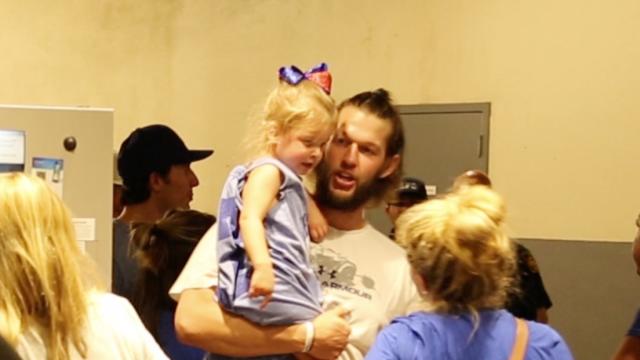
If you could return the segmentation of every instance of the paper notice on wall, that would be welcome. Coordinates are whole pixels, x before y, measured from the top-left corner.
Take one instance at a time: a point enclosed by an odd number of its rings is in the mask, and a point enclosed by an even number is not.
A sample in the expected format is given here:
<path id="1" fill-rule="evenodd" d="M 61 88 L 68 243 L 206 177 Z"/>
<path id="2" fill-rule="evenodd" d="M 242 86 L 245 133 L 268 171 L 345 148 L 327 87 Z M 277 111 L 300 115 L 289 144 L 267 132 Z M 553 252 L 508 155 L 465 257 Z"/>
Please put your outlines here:
<path id="1" fill-rule="evenodd" d="M 9 130 L 0 130 L 0 173 L 5 172 L 24 171 L 25 159 L 25 134 L 23 131 Z"/>
<path id="2" fill-rule="evenodd" d="M 39 157 L 34 157 L 32 160 L 32 174 L 43 179 L 58 196 L 62 198 L 63 196 L 63 180 L 64 176 L 63 165 L 63 159 Z"/>
<path id="3" fill-rule="evenodd" d="M 76 240 L 81 241 L 95 241 L 96 237 L 96 231 L 95 227 L 96 223 L 96 218 L 73 218 L 72 222 L 74 226 L 76 235 Z"/>
<path id="4" fill-rule="evenodd" d="M 86 253 L 86 242 L 84 241 L 77 241 L 78 246 L 82 254 Z"/>

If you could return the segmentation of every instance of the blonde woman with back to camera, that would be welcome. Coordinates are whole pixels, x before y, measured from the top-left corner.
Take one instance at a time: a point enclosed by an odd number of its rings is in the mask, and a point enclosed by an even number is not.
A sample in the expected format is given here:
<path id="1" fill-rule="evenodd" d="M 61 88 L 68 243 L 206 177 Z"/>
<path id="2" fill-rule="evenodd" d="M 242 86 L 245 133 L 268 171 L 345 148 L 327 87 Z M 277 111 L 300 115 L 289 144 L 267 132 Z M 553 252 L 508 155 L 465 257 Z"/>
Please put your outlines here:
<path id="1" fill-rule="evenodd" d="M 146 330 L 132 307 L 125 299 L 97 290 L 85 276 L 93 265 L 80 251 L 77 245 L 68 209 L 40 178 L 19 173 L 0 174 L 0 267 L 0 334 L 13 346 L 23 359 L 166 359 L 165 355 Z"/>
<path id="2" fill-rule="evenodd" d="M 547 325 L 518 319 L 502 309 L 516 265 L 514 246 L 504 231 L 505 206 L 499 195 L 487 187 L 473 186 L 462 188 L 441 198 L 434 199 L 408 209 L 398 220 L 397 241 L 405 247 L 415 280 L 422 296 L 433 306 L 430 312 L 418 312 L 396 319 L 380 333 L 366 359 L 528 359 L 573 359 L 569 349 L 559 334 Z"/>

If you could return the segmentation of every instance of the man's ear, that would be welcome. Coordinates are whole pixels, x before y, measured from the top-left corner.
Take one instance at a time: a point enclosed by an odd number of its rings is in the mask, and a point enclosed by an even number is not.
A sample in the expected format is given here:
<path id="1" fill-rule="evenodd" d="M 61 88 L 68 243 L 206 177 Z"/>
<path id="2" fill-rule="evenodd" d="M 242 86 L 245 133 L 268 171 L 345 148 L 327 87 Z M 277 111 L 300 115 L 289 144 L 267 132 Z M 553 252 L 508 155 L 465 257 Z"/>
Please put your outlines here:
<path id="1" fill-rule="evenodd" d="M 399 154 L 395 154 L 390 158 L 386 160 L 385 161 L 384 169 L 383 170 L 379 177 L 380 178 L 385 178 L 392 175 L 393 174 L 397 171 L 400 164 L 400 162 L 401 158 Z"/>
<path id="2" fill-rule="evenodd" d="M 149 188 L 151 192 L 158 191 L 160 188 L 166 184 L 166 180 L 163 176 L 156 172 L 152 172 L 149 176 Z"/>

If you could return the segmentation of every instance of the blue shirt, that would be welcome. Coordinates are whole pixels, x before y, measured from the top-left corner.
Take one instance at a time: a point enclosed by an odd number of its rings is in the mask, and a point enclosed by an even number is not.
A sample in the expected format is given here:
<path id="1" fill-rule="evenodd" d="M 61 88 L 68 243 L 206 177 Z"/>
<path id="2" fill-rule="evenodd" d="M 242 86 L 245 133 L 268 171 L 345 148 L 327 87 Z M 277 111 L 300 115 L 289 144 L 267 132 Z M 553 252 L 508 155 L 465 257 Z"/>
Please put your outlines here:
<path id="1" fill-rule="evenodd" d="M 126 298 L 133 303 L 133 297 L 136 279 L 138 275 L 139 268 L 135 259 L 129 255 L 129 244 L 131 233 L 130 225 L 120 220 L 113 220 L 113 247 L 112 276 L 112 292 Z"/>
<path id="2" fill-rule="evenodd" d="M 227 310 L 239 314 L 256 323 L 263 324 L 290 324 L 313 319 L 321 313 L 321 289 L 320 284 L 310 263 L 306 192 L 299 176 L 277 159 L 267 157 L 256 160 L 247 166 L 238 166 L 232 170 L 223 188 L 218 216 L 219 220 L 217 252 L 219 262 L 218 295 L 220 304 Z M 248 293 L 252 271 L 252 267 L 245 250 L 237 219 L 242 208 L 242 191 L 249 173 L 254 169 L 267 164 L 276 166 L 281 172 L 283 179 L 278 195 L 277 203 L 270 209 L 264 221 L 265 233 L 273 265 L 276 282 L 271 300 L 265 308 L 261 309 L 262 298 L 250 298 Z"/>
<path id="3" fill-rule="evenodd" d="M 380 332 L 366 359 L 400 359 L 404 360 L 415 359 L 425 360 L 430 359 L 509 359 L 515 339 L 516 327 L 515 318 L 505 310 L 480 311 L 478 327 L 474 330 L 473 317 L 469 314 L 451 315 L 435 313 L 417 312 L 408 316 L 396 318 L 391 324 Z M 573 358 L 567 345 L 557 332 L 547 325 L 527 321 L 529 335 L 525 359 L 530 360 L 549 359 L 572 360 Z"/>
<path id="4" fill-rule="evenodd" d="M 174 323 L 174 311 L 165 311 L 160 312 L 158 328 L 158 335 L 156 339 L 158 343 L 170 359 L 183 360 L 201 360 L 204 358 L 205 354 L 204 350 L 186 345 L 178 341 Z"/>

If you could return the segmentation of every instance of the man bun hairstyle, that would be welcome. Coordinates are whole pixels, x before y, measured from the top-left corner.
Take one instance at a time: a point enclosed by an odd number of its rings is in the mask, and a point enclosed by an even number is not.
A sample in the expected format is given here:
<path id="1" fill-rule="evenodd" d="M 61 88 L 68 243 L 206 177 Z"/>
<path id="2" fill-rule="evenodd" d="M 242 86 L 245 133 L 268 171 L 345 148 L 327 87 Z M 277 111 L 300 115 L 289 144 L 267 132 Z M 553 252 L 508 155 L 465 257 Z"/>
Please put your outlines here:
<path id="1" fill-rule="evenodd" d="M 384 178 L 377 180 L 378 184 L 377 200 L 379 201 L 390 196 L 395 189 L 398 188 L 401 182 L 403 173 L 403 157 L 405 146 L 405 137 L 401 117 L 393 103 L 392 98 L 389 92 L 382 88 L 372 91 L 368 91 L 357 94 L 341 103 L 338 107 L 339 111 L 348 106 L 352 106 L 367 112 L 377 117 L 382 120 L 390 123 L 391 127 L 391 132 L 386 140 L 386 158 L 390 158 L 396 155 L 400 157 L 398 168 L 395 172 Z"/>

